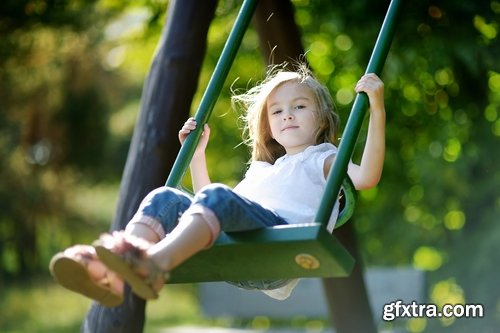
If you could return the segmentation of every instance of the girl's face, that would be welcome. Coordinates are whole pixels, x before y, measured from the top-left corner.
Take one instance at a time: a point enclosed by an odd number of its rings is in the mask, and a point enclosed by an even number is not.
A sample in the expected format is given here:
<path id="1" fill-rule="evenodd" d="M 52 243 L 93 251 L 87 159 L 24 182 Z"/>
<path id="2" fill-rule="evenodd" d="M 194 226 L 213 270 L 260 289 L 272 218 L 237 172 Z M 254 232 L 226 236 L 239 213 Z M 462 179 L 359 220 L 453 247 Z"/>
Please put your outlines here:
<path id="1" fill-rule="evenodd" d="M 292 155 L 301 152 L 310 146 L 315 144 L 315 135 L 319 127 L 317 116 L 317 108 L 315 95 L 309 87 L 296 81 L 288 81 L 275 88 L 268 97 L 266 105 L 267 115 L 272 137 L 281 145 L 285 148 L 287 154 Z"/>

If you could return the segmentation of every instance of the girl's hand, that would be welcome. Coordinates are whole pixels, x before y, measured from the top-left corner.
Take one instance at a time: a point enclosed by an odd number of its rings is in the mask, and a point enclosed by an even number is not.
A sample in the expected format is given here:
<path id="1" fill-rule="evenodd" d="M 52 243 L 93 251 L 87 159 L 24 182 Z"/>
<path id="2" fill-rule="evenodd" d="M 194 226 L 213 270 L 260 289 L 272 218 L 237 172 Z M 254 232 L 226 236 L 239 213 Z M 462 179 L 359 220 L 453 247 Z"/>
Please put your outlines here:
<path id="1" fill-rule="evenodd" d="M 364 92 L 368 95 L 370 106 L 370 116 L 366 141 L 361 160 L 359 166 L 353 163 L 349 164 L 348 173 L 352 180 L 357 190 L 372 188 L 379 183 L 382 172 L 385 153 L 385 118 L 384 95 L 384 85 L 377 75 L 373 74 L 365 74 L 358 82 L 355 88 L 356 92 Z"/>
<path id="2" fill-rule="evenodd" d="M 363 75 L 356 85 L 355 90 L 357 93 L 364 92 L 368 95 L 370 106 L 371 111 L 385 111 L 384 102 L 384 85 L 380 78 L 373 73 Z"/>
<path id="3" fill-rule="evenodd" d="M 203 130 L 202 135 L 194 153 L 193 158 L 195 158 L 203 154 L 204 154 L 206 148 L 208 143 L 210 133 L 210 129 L 208 125 L 209 124 L 205 124 Z M 187 120 L 178 134 L 179 140 L 182 145 L 188 136 L 192 131 L 196 129 L 197 124 L 195 119 L 192 117 Z"/>

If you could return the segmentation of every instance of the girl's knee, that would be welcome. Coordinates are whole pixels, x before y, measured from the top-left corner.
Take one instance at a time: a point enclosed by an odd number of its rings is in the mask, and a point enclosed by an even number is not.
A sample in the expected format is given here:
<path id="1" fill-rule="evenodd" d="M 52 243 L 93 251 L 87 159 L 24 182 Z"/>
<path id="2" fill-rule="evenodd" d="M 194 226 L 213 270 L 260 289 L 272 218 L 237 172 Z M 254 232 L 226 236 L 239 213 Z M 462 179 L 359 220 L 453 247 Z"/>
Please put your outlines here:
<path id="1" fill-rule="evenodd" d="M 199 204 L 208 208 L 209 208 L 217 213 L 221 211 L 222 207 L 224 207 L 235 198 L 235 195 L 231 188 L 223 184 L 214 183 L 206 186 L 199 190 L 195 196 L 193 200 L 193 204 Z"/>
<path id="2" fill-rule="evenodd" d="M 164 186 L 153 190 L 143 199 L 133 219 L 137 220 L 138 219 L 144 220 L 144 217 L 155 219 L 161 223 L 165 231 L 166 232 L 170 232 L 177 223 L 179 216 L 188 208 L 191 203 L 191 200 L 189 196 L 183 192 L 177 189 Z"/>
<path id="3" fill-rule="evenodd" d="M 204 196 L 213 197 L 225 197 L 232 194 L 232 189 L 228 186 L 224 184 L 217 183 L 213 183 L 204 187 L 199 191 L 195 197 L 206 197 Z"/>
<path id="4" fill-rule="evenodd" d="M 188 196 L 183 192 L 177 189 L 165 186 L 163 186 L 150 191 L 144 199 L 144 202 L 159 202 L 175 200 L 184 200 L 184 198 Z"/>

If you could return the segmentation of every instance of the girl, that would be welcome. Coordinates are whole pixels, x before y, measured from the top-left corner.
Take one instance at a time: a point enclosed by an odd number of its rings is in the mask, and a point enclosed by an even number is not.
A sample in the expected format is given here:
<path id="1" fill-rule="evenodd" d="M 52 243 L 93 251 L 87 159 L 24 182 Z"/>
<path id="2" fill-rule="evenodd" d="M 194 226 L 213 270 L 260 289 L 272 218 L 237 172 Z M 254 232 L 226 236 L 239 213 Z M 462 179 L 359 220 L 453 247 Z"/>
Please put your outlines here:
<path id="1" fill-rule="evenodd" d="M 50 265 L 53 276 L 63 286 L 93 299 L 107 306 L 114 306 L 123 302 L 123 285 L 125 280 L 137 295 L 145 299 L 155 299 L 168 277 L 168 272 L 198 252 L 211 246 L 221 231 L 235 232 L 290 223 L 307 223 L 312 221 L 319 204 L 328 173 L 336 155 L 335 139 L 337 135 L 338 120 L 330 94 L 312 75 L 303 65 L 295 72 L 273 70 L 267 79 L 244 94 L 233 96 L 234 105 L 246 110 L 245 131 L 252 155 L 251 164 L 243 180 L 233 189 L 221 184 L 211 184 L 206 165 L 205 152 L 211 130 L 207 123 L 190 165 L 193 187 L 196 195 L 192 198 L 177 189 L 161 187 L 148 194 L 124 231 L 103 235 L 92 246 L 78 245 L 54 256 Z M 356 92 L 364 92 L 369 96 L 370 118 L 366 143 L 360 164 L 349 163 L 348 173 L 356 189 L 360 190 L 376 186 L 381 176 L 385 150 L 385 115 L 383 82 L 374 74 L 367 74 L 360 79 L 355 88 Z M 270 296 L 279 299 L 286 299 L 298 282 L 294 280 L 252 281 L 232 282 L 241 288 L 261 290 Z M 181 144 L 198 124 L 190 117 L 179 132 Z M 328 227 L 332 230 L 337 214 L 335 210 Z"/>

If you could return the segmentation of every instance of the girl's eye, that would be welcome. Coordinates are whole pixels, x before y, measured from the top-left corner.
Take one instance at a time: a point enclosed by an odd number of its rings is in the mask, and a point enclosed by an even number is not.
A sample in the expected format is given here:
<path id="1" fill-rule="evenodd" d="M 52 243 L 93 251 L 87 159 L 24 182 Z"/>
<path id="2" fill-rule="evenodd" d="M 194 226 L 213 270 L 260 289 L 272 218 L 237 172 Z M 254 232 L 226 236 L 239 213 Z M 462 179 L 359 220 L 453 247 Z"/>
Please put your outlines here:
<path id="1" fill-rule="evenodd" d="M 276 110 L 271 113 L 274 115 L 276 115 L 281 113 L 283 111 L 279 110 Z"/>
<path id="2" fill-rule="evenodd" d="M 294 107 L 296 108 L 294 109 L 303 109 L 307 107 L 304 105 L 298 105 Z"/>

